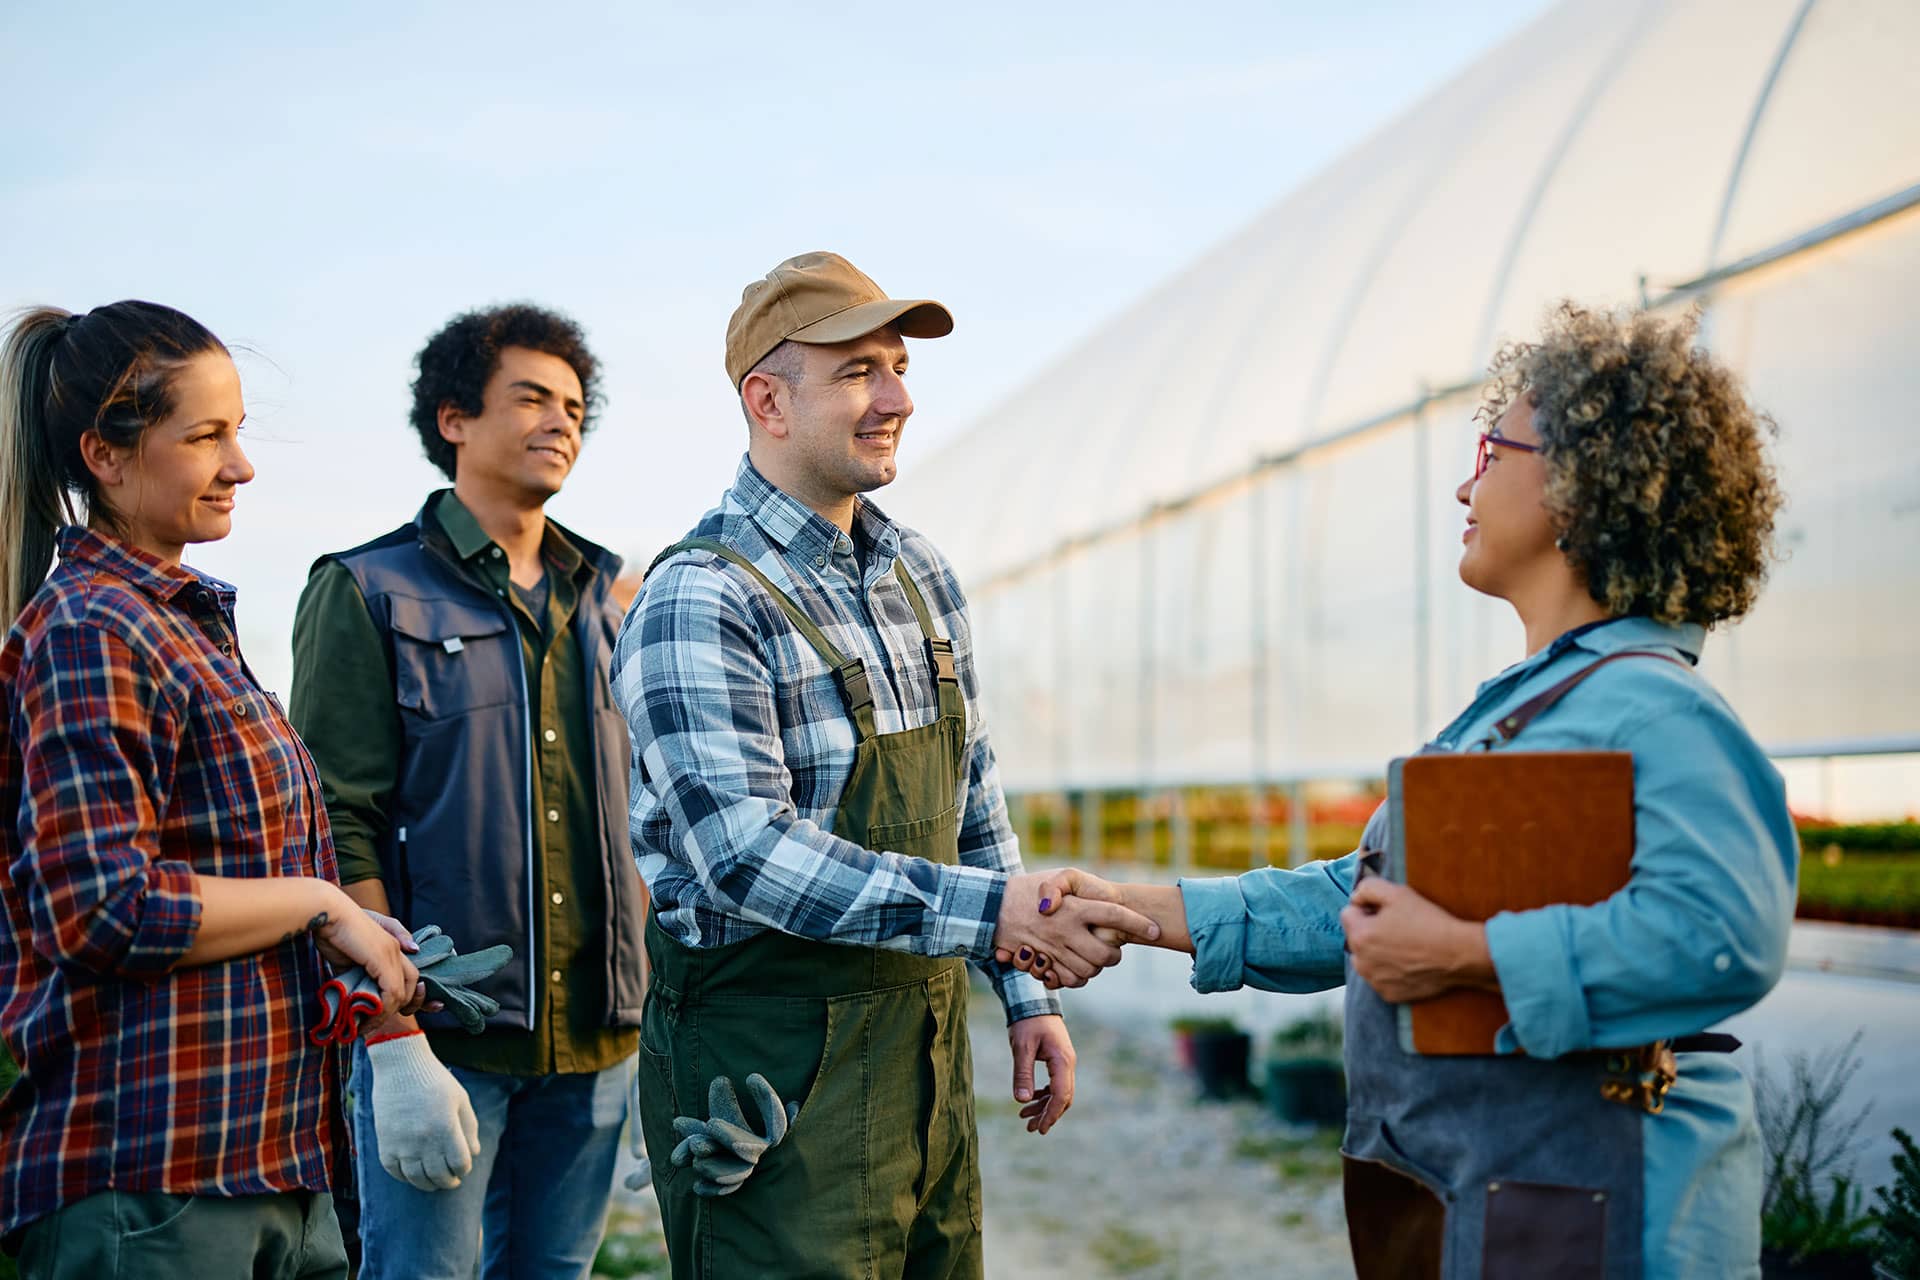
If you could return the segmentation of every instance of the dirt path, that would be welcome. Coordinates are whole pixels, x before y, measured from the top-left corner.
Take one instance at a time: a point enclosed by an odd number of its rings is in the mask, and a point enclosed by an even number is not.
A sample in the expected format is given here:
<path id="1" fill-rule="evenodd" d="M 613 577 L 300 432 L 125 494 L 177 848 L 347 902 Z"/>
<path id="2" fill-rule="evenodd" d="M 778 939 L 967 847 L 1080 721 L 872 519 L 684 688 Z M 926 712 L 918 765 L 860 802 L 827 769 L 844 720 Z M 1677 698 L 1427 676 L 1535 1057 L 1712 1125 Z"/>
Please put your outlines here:
<path id="1" fill-rule="evenodd" d="M 1045 1138 L 1026 1133 L 1011 1097 L 1011 1062 L 997 1001 L 978 993 L 971 1010 L 983 1179 L 987 1277 L 991 1280 L 1200 1280 L 1284 1275 L 1292 1280 L 1329 1280 L 1352 1275 L 1345 1239 L 1334 1134 L 1286 1129 L 1257 1100 L 1201 1104 L 1172 1057 L 1171 1036 L 1159 1022 L 1129 1024 L 1076 1014 L 1073 1028 L 1079 1061 L 1076 1103 L 1070 1115 Z M 596 1277 L 665 1274 L 653 1194 L 619 1191 Z"/>

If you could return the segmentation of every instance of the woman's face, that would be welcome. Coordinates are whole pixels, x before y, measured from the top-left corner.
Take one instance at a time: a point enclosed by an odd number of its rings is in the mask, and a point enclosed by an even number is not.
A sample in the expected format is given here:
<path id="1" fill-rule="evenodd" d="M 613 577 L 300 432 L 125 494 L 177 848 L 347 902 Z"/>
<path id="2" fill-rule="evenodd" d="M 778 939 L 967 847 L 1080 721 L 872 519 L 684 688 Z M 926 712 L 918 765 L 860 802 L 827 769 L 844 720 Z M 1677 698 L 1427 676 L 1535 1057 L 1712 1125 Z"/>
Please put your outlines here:
<path id="1" fill-rule="evenodd" d="M 1529 594 L 1529 588 L 1563 578 L 1568 571 L 1566 557 L 1555 544 L 1557 535 L 1544 502 L 1546 471 L 1542 455 L 1502 444 L 1501 440 L 1538 447 L 1541 439 L 1534 425 L 1534 409 L 1523 394 L 1505 409 L 1493 429 L 1483 472 L 1460 485 L 1455 496 L 1467 509 L 1459 574 L 1466 584 L 1483 593 L 1512 601 Z"/>
<path id="2" fill-rule="evenodd" d="M 105 499 L 122 522 L 129 541 L 163 559 L 177 563 L 186 544 L 220 540 L 230 532 L 237 487 L 251 480 L 255 472 L 239 445 L 238 434 L 245 413 L 237 371 L 225 351 L 214 350 L 191 357 L 178 371 L 173 382 L 174 413 L 145 430 L 136 448 L 120 449 L 97 443 L 85 449 Z"/>

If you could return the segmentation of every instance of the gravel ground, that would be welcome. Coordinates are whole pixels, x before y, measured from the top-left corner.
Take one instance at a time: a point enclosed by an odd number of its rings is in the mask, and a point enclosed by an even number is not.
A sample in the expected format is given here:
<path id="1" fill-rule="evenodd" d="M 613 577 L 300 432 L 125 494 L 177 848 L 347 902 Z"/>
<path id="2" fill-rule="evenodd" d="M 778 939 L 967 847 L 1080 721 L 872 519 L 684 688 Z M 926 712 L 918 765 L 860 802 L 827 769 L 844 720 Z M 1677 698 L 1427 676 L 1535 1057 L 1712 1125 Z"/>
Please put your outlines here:
<path id="1" fill-rule="evenodd" d="M 1350 1276 L 1334 1135 L 1283 1127 L 1257 1101 L 1195 1102 L 1192 1084 L 1173 1061 L 1171 1038 L 1163 1024 L 1129 1022 L 1076 1012 L 1072 1025 L 1079 1059 L 1076 1101 L 1071 1113 L 1046 1137 L 1026 1133 L 1011 1097 L 1011 1061 L 997 1001 L 976 993 L 972 1019 L 983 1173 L 987 1277 L 1033 1280 L 1179 1280 L 1278 1275 L 1303 1280 Z M 652 1193 L 619 1190 L 596 1277 L 665 1274 Z"/>

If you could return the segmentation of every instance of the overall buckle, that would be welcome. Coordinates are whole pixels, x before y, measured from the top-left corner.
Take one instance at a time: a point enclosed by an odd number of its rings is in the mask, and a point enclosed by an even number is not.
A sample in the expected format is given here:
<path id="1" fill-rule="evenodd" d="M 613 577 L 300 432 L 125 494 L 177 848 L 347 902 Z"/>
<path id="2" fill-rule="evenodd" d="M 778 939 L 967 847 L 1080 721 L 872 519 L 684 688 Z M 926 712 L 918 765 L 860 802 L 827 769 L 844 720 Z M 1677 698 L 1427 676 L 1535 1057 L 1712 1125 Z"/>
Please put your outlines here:
<path id="1" fill-rule="evenodd" d="M 1639 1108 L 1652 1116 L 1663 1112 L 1666 1097 L 1677 1078 L 1677 1061 L 1670 1041 L 1659 1041 L 1633 1049 L 1608 1052 L 1605 1056 L 1604 1070 L 1607 1078 L 1601 1083 L 1601 1096 L 1608 1101 Z"/>

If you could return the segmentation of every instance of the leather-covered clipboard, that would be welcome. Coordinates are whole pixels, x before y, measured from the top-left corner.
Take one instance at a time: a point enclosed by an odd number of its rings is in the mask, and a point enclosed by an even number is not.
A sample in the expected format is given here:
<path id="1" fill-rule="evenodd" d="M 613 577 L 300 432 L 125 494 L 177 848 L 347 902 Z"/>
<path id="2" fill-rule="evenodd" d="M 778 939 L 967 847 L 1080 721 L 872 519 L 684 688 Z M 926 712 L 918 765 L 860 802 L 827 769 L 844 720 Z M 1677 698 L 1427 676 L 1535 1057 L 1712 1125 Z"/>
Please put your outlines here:
<path id="1" fill-rule="evenodd" d="M 1482 922 L 1503 911 L 1527 910 L 1559 903 L 1586 905 L 1600 902 L 1626 886 L 1635 844 L 1632 753 L 1611 751 L 1551 752 L 1512 751 L 1421 755 L 1394 760 L 1389 771 L 1389 814 L 1393 836 L 1385 873 L 1459 917 Z M 1431 1055 L 1494 1054 L 1496 1034 L 1510 1019 L 1497 992 L 1460 988 L 1434 998 L 1399 1006 L 1400 1041 L 1404 1050 Z"/>

